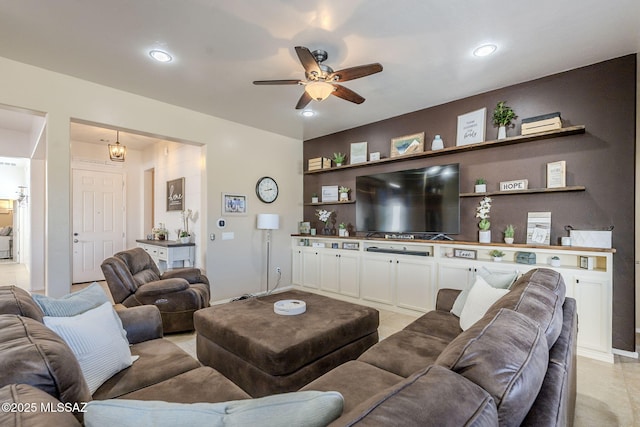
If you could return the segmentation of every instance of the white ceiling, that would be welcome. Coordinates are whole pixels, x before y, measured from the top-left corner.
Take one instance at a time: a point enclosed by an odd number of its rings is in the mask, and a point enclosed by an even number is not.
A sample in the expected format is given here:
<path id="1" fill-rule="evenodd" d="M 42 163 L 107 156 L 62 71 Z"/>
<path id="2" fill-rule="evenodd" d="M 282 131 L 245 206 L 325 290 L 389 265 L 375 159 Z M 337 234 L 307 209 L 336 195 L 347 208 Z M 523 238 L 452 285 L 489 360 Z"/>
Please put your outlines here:
<path id="1" fill-rule="evenodd" d="M 182 0 L 178 1 L 142 0 L 22 0 L 0 2 L 0 56 L 59 72 L 295 138 L 313 138 L 461 98 L 638 51 L 640 46 L 640 0 L 566 0 L 506 1 L 350 0 Z M 297 86 L 254 86 L 252 80 L 304 78 L 304 73 L 293 48 L 298 45 L 327 50 L 329 57 L 326 63 L 335 70 L 380 61 L 385 71 L 343 84 L 367 99 L 359 106 L 335 97 L 309 104 L 317 114 L 314 118 L 302 118 L 294 107 L 304 88 Z M 168 50 L 175 58 L 171 64 L 157 64 L 146 53 L 156 46 Z M 498 44 L 498 51 L 488 58 L 475 58 L 471 52 L 478 45 L 489 42 Z"/>

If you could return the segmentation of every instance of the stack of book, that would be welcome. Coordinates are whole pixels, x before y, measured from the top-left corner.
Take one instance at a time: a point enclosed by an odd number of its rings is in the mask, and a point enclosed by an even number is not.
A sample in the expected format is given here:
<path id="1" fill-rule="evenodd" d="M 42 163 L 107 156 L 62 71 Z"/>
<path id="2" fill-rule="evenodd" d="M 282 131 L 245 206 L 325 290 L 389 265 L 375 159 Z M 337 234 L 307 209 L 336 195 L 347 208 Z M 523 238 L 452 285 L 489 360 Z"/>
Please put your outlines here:
<path id="1" fill-rule="evenodd" d="M 320 157 L 316 158 L 313 158 L 308 160 L 308 171 L 318 170 L 331 168 L 331 159 L 329 158 Z"/>
<path id="2" fill-rule="evenodd" d="M 560 112 L 555 112 L 533 117 L 522 119 L 521 130 L 521 135 L 528 135 L 553 130 L 562 129 L 562 120 L 561 122 Z"/>

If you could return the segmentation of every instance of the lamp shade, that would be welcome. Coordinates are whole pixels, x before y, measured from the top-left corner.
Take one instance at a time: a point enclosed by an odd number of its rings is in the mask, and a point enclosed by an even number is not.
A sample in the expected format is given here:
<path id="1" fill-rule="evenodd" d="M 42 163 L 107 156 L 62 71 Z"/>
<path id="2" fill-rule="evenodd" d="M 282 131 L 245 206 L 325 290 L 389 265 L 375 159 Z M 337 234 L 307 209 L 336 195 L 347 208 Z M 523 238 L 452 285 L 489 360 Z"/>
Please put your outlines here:
<path id="1" fill-rule="evenodd" d="M 257 228 L 260 229 L 274 230 L 279 229 L 279 214 L 258 214 L 257 219 Z"/>
<path id="2" fill-rule="evenodd" d="M 318 81 L 309 83 L 305 86 L 305 90 L 314 100 L 321 101 L 327 98 L 335 89 L 333 85 L 326 82 Z"/>

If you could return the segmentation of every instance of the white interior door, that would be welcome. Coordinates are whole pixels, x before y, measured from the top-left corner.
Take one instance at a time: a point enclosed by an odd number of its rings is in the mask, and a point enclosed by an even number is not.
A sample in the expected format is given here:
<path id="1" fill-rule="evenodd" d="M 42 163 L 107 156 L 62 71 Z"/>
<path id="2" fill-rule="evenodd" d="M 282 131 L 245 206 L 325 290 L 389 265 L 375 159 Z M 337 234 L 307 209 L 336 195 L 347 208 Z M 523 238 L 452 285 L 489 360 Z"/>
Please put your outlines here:
<path id="1" fill-rule="evenodd" d="M 124 182 L 123 175 L 119 173 L 104 172 L 73 169 L 73 237 L 73 283 L 79 283 L 100 280 L 105 280 L 100 267 L 103 260 L 124 248 L 125 235 L 124 230 Z"/>

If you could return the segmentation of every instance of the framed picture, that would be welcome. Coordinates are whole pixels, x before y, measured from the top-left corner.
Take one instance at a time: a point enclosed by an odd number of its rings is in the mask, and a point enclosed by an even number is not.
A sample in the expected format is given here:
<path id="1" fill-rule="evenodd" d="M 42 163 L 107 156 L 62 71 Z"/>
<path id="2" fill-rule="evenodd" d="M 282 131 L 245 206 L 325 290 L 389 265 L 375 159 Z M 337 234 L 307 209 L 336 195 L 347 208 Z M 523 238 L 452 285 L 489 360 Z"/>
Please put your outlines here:
<path id="1" fill-rule="evenodd" d="M 166 194 L 166 211 L 184 211 L 184 205 L 185 177 L 167 181 Z"/>
<path id="2" fill-rule="evenodd" d="M 334 185 L 332 186 L 322 186 L 322 197 L 321 201 L 324 202 L 337 202 L 339 199 L 338 185 Z"/>
<path id="3" fill-rule="evenodd" d="M 483 142 L 485 141 L 486 123 L 486 117 L 487 109 L 483 108 L 478 110 L 458 116 L 457 135 L 456 145 L 460 146 Z"/>
<path id="4" fill-rule="evenodd" d="M 360 142 L 356 143 L 351 143 L 350 148 L 351 146 L 350 155 L 350 164 L 354 164 L 363 163 L 367 161 L 367 142 Z"/>
<path id="5" fill-rule="evenodd" d="M 551 212 L 529 212 L 527 219 L 527 237 L 526 242 L 527 244 L 550 245 L 551 216 Z"/>
<path id="6" fill-rule="evenodd" d="M 228 193 L 222 193 L 222 216 L 229 215 L 242 216 L 247 214 L 247 196 L 238 194 Z"/>
<path id="7" fill-rule="evenodd" d="M 475 250 L 454 248 L 453 253 L 453 257 L 459 258 L 470 259 L 476 259 L 477 257 L 477 251 Z"/>
<path id="8" fill-rule="evenodd" d="M 566 187 L 566 161 L 556 161 L 558 162 L 547 163 L 547 188 L 559 188 Z"/>
<path id="9" fill-rule="evenodd" d="M 425 132 L 393 138 L 391 142 L 390 157 L 396 157 L 404 155 L 419 153 L 424 151 L 424 142 Z"/>

